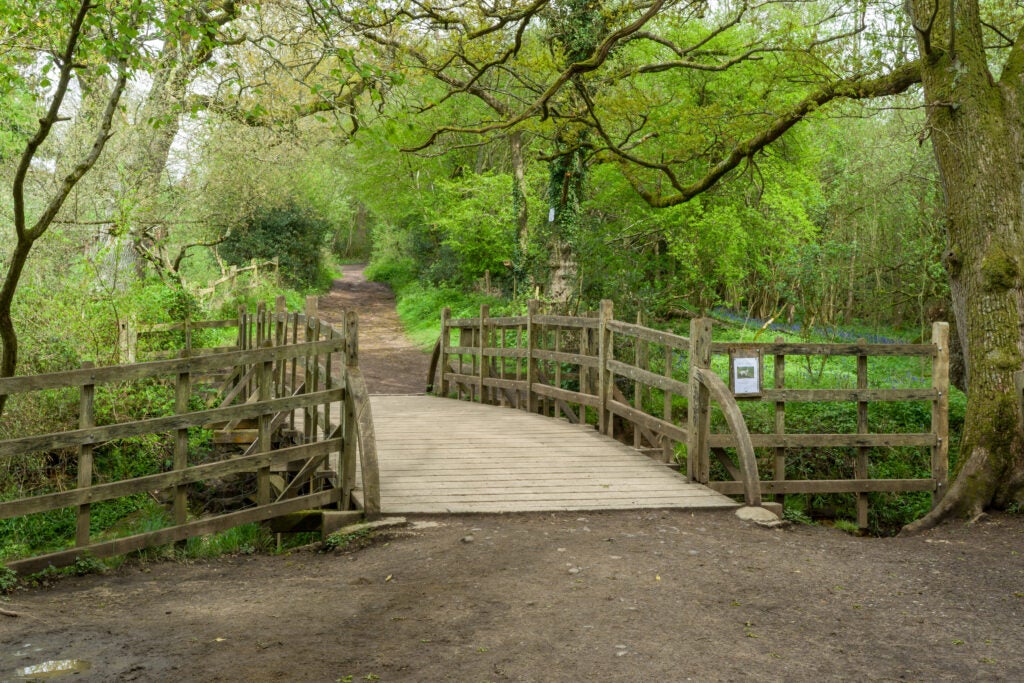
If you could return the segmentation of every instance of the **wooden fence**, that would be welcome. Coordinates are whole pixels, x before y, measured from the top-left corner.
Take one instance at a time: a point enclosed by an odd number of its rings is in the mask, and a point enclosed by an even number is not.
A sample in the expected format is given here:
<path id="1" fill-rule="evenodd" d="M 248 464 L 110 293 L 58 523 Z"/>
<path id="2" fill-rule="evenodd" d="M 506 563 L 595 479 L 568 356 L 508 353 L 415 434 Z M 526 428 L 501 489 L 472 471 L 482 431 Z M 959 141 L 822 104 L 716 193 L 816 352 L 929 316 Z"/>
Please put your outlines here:
<path id="1" fill-rule="evenodd" d="M 545 315 L 534 300 L 525 316 L 491 317 L 484 306 L 479 317 L 453 319 L 447 309 L 443 314 L 440 336 L 431 365 L 428 389 L 441 395 L 522 409 L 579 423 L 592 422 L 602 433 L 631 442 L 638 450 L 674 466 L 678 446 L 685 445 L 687 477 L 729 495 L 744 495 L 748 504 L 760 505 L 761 495 L 852 493 L 857 495 L 858 524 L 867 526 L 867 492 L 931 491 L 936 503 L 945 491 L 948 475 L 948 325 L 935 323 L 930 344 L 849 344 L 713 343 L 710 319 L 691 320 L 689 338 L 614 319 L 611 302 L 605 301 L 598 312 L 582 316 Z M 786 357 L 856 357 L 856 387 L 847 389 L 787 389 L 785 379 Z M 786 432 L 786 404 L 798 402 L 853 403 L 857 411 L 857 433 L 819 434 Z M 856 448 L 853 478 L 838 480 L 786 479 L 787 450 L 836 447 Z M 931 362 L 931 387 L 911 389 L 870 388 L 867 382 L 869 357 L 922 356 Z M 931 448 L 931 476 L 918 479 L 873 479 L 868 476 L 871 448 L 913 446 Z M 869 403 L 923 401 L 931 404 L 931 425 L 928 433 L 869 433 L 868 424 Z M 715 358 L 732 354 L 772 360 L 772 386 L 752 395 L 738 396 L 712 368 L 723 364 Z M 739 403 L 762 402 L 774 407 L 774 432 L 750 434 Z M 729 432 L 712 433 L 711 404 L 717 404 Z M 712 455 L 732 480 L 712 480 Z M 754 449 L 768 450 L 770 465 L 759 472 Z"/>
<path id="2" fill-rule="evenodd" d="M 74 449 L 78 474 L 77 488 L 0 502 L 0 520 L 73 507 L 77 531 L 73 548 L 8 563 L 8 567 L 24 573 L 73 563 L 83 556 L 108 557 L 316 508 L 357 510 L 352 516 L 378 517 L 380 510 L 379 478 L 369 397 L 358 365 L 358 324 L 355 312 L 347 312 L 343 323 L 336 327 L 317 317 L 314 297 L 303 314 L 286 312 L 282 298 L 274 312 L 261 307 L 254 315 L 241 310 L 238 320 L 185 324 L 181 328 L 237 327 L 236 346 L 200 355 L 187 344 L 178 358 L 110 367 L 85 367 L 71 372 L 0 379 L 0 395 L 71 388 L 79 392 L 79 429 L 0 441 L 0 458 L 33 457 Z M 169 471 L 121 481 L 98 481 L 92 460 L 95 449 L 106 442 L 152 434 L 173 434 L 173 461 Z M 170 500 L 170 526 L 122 538 L 94 539 L 90 531 L 90 506 L 98 502 L 163 491 Z M 143 381 L 174 385 L 174 415 L 103 425 L 96 425 L 96 387 Z M 195 519 L 191 515 L 188 497 L 191 486 L 239 474 L 255 475 L 247 508 Z M 189 451 L 188 429 L 198 427 L 235 431 L 247 420 L 256 425 L 242 455 L 215 462 L 196 463 Z M 193 380 L 226 372 L 227 378 L 215 392 Z M 357 466 L 362 476 L 362 491 L 355 490 Z"/>

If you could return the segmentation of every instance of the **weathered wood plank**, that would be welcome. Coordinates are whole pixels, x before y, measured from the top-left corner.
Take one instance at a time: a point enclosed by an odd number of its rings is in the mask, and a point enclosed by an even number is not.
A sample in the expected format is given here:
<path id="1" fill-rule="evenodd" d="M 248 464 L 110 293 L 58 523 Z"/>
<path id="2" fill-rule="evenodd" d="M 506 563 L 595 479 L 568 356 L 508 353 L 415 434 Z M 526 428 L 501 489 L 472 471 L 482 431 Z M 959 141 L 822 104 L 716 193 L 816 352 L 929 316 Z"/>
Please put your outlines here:
<path id="1" fill-rule="evenodd" d="M 934 445 L 936 441 L 935 435 L 920 433 L 891 434 L 757 434 L 751 433 L 750 438 L 754 448 L 769 447 L 803 448 L 826 447 L 881 447 L 914 446 L 929 447 Z M 708 440 L 711 447 L 735 447 L 735 438 L 730 434 L 710 434 Z"/>
<path id="2" fill-rule="evenodd" d="M 599 360 L 595 357 L 574 353 L 560 352 L 542 349 L 535 349 L 532 355 L 534 359 L 582 366 L 589 368 L 596 368 Z"/>
<path id="3" fill-rule="evenodd" d="M 633 407 L 618 401 L 613 400 L 608 402 L 608 408 L 611 412 L 651 431 L 668 437 L 677 441 L 685 443 L 687 439 L 687 431 L 683 428 L 638 410 Z"/>
<path id="4" fill-rule="evenodd" d="M 538 315 L 534 317 L 535 323 L 539 325 L 563 327 L 573 329 L 597 329 L 599 320 L 591 318 L 584 318 L 572 316 L 548 315 Z"/>
<path id="5" fill-rule="evenodd" d="M 487 356 L 495 358 L 517 358 L 519 359 L 526 358 L 530 351 L 526 348 L 504 347 L 496 347 L 490 346 L 483 349 Z"/>
<path id="6" fill-rule="evenodd" d="M 809 355 L 832 356 L 917 356 L 930 357 L 934 355 L 936 349 L 930 344 L 848 344 L 807 343 L 714 342 L 710 345 L 713 354 L 728 354 L 731 350 L 754 351 L 761 350 L 764 355 Z"/>
<path id="7" fill-rule="evenodd" d="M 808 390 L 786 389 L 764 389 L 759 397 L 737 397 L 737 402 L 753 401 L 764 402 L 884 402 L 921 401 L 934 401 L 937 395 L 937 390 L 933 388 L 924 388 L 920 389 L 818 389 Z"/>
<path id="8" fill-rule="evenodd" d="M 666 332 L 656 330 L 618 320 L 610 320 L 607 327 L 614 332 L 670 347 L 679 350 L 688 350 L 690 342 L 689 338 Z"/>
<path id="9" fill-rule="evenodd" d="M 139 380 L 154 377 L 177 375 L 184 373 L 197 374 L 242 365 L 297 358 L 311 354 L 342 350 L 344 346 L 344 339 L 335 339 L 326 341 L 303 343 L 282 347 L 241 351 L 180 359 L 147 362 L 124 366 L 112 366 L 36 375 L 0 378 L 0 394 L 8 395 L 30 391 Z"/>
<path id="10" fill-rule="evenodd" d="M 527 385 L 525 381 L 520 381 L 509 379 L 504 379 L 492 377 L 488 377 L 484 379 L 484 386 L 512 390 L 520 389 L 525 390 Z"/>
<path id="11" fill-rule="evenodd" d="M 688 395 L 689 389 L 688 383 L 683 382 L 654 373 L 617 360 L 609 360 L 609 367 L 615 374 L 660 389 L 683 395 Z"/>
<path id="12" fill-rule="evenodd" d="M 190 321 L 188 324 L 191 329 L 211 329 L 232 328 L 238 325 L 238 319 L 231 319 L 229 320 L 201 321 Z M 140 325 L 137 330 L 140 334 L 152 332 L 158 332 L 184 330 L 186 323 L 182 322 L 176 323 L 157 323 L 144 325 Z"/>
<path id="13" fill-rule="evenodd" d="M 489 318 L 489 323 L 497 328 L 513 329 L 520 325 L 525 325 L 526 321 L 526 316 L 507 316 L 503 317 L 495 317 Z"/>
<path id="14" fill-rule="evenodd" d="M 925 479 L 859 479 L 837 480 L 805 480 L 759 481 L 762 495 L 783 494 L 801 494 L 854 493 L 934 491 L 936 482 L 933 478 Z M 708 487 L 728 495 L 739 495 L 743 493 L 743 482 L 711 482 Z"/>
<path id="15" fill-rule="evenodd" d="M 328 453 L 330 449 L 340 447 L 339 439 L 298 446 L 212 463 L 192 466 L 187 469 L 145 476 L 127 480 L 91 486 L 57 493 L 39 495 L 7 502 L 0 502 L 0 519 L 12 518 L 77 505 L 82 505 L 199 482 L 243 472 L 253 472 L 259 468 L 285 464 Z"/>
<path id="16" fill-rule="evenodd" d="M 213 533 L 245 524 L 265 520 L 306 509 L 315 508 L 336 503 L 340 497 L 340 489 L 332 489 L 327 491 L 196 521 L 147 533 L 121 538 L 7 563 L 8 567 L 21 574 L 28 574 L 40 571 L 50 566 L 60 567 L 69 565 L 84 557 L 102 558 L 120 555 L 158 545 L 164 545 L 196 536 Z"/>
<path id="17" fill-rule="evenodd" d="M 255 403 L 211 409 L 178 415 L 75 430 L 61 433 L 19 438 L 0 442 L 0 457 L 8 457 L 21 453 L 70 447 L 82 444 L 92 444 L 122 438 L 169 431 L 212 423 L 255 417 L 269 413 L 275 413 L 342 399 L 344 394 L 342 388 Z"/>
<path id="18" fill-rule="evenodd" d="M 593 407 L 599 407 L 600 403 L 599 398 L 593 396 L 544 384 L 535 384 L 532 389 L 537 394 L 551 398 L 560 399 L 567 402 L 580 404 Z"/>

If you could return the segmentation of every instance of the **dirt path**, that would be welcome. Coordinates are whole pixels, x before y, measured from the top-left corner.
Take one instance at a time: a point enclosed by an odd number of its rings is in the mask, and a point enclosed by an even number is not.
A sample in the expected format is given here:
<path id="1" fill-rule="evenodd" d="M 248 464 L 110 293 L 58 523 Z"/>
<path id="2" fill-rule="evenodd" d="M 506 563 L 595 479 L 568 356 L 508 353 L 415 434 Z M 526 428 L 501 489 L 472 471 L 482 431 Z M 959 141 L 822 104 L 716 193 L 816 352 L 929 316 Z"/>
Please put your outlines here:
<path id="1" fill-rule="evenodd" d="M 236 556 L 202 563 L 133 562 L 108 575 L 64 579 L 44 588 L 15 592 L 0 608 L 24 614 L 16 619 L 0 615 L 0 682 L 32 680 L 25 668 L 69 660 L 77 663 L 76 681 L 467 681 L 744 681 L 749 680 L 1024 681 L 1024 515 L 992 516 L 970 527 L 957 522 L 916 538 L 856 538 L 825 527 L 802 526 L 771 530 L 741 522 L 732 513 L 634 512 L 423 517 L 344 551 Z M 345 298 L 362 314 L 364 367 L 378 379 L 393 362 L 412 369 L 423 357 L 408 346 L 384 301 L 387 291 L 341 282 L 323 303 L 325 312 Z M 377 383 L 375 391 L 419 391 L 419 380 L 407 386 Z"/>
<path id="2" fill-rule="evenodd" d="M 343 279 L 335 280 L 330 293 L 319 298 L 318 307 L 324 319 L 334 322 L 340 321 L 342 311 L 355 310 L 359 317 L 360 365 L 370 394 L 401 394 L 424 393 L 430 356 L 411 343 L 405 335 L 395 309 L 395 297 L 390 288 L 384 284 L 367 281 L 364 274 L 365 265 L 345 265 Z"/>

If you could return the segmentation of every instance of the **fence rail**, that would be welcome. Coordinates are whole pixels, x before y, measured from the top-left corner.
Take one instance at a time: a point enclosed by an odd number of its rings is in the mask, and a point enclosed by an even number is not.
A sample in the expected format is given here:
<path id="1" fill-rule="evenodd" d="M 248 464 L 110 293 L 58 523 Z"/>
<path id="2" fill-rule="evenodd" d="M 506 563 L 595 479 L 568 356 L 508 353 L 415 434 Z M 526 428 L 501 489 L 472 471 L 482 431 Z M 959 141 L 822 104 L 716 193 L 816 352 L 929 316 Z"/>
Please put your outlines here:
<path id="1" fill-rule="evenodd" d="M 585 316 L 545 315 L 533 300 L 524 316 L 491 317 L 485 305 L 478 317 L 454 319 L 446 308 L 428 379 L 428 391 L 455 398 L 505 406 L 594 425 L 603 433 L 630 442 L 642 452 L 672 465 L 684 452 L 688 478 L 727 494 L 744 496 L 748 504 L 759 504 L 762 495 L 810 494 L 840 492 L 856 493 L 858 525 L 868 526 L 868 492 L 930 491 L 936 503 L 945 491 L 948 477 L 948 324 L 935 323 L 930 344 L 839 344 L 771 342 L 724 343 L 711 341 L 712 323 L 707 319 L 692 320 L 689 338 L 614 318 L 611 301 L 602 302 L 600 310 Z M 788 388 L 785 383 L 786 358 L 847 356 L 856 358 L 856 387 L 837 389 Z M 855 433 L 796 434 L 786 430 L 786 406 L 793 403 L 855 403 L 858 427 Z M 841 480 L 786 479 L 788 449 L 855 448 L 853 478 Z M 868 473 L 872 448 L 904 446 L 931 448 L 930 477 L 917 479 L 871 479 Z M 871 433 L 868 428 L 868 404 L 886 402 L 928 402 L 931 406 L 931 429 L 925 433 Z M 931 360 L 931 386 L 924 388 L 871 388 L 868 383 L 869 357 L 917 357 Z M 737 395 L 712 368 L 722 366 L 722 356 L 753 355 L 772 362 L 772 383 L 751 396 Z M 757 401 L 774 407 L 773 432 L 750 433 L 739 404 Z M 711 404 L 717 404 L 729 432 L 712 432 Z M 733 480 L 712 480 L 712 456 L 719 465 Z M 759 469 L 754 449 L 761 449 L 762 465 Z"/>
<path id="2" fill-rule="evenodd" d="M 77 371 L 0 379 L 0 395 L 59 389 L 79 389 L 79 429 L 0 441 L 0 460 L 73 450 L 79 476 L 77 488 L 0 502 L 0 520 L 73 507 L 76 519 L 75 547 L 7 563 L 9 567 L 24 573 L 69 564 L 84 556 L 105 557 L 219 531 L 250 522 L 269 520 L 299 511 L 327 507 L 356 509 L 371 519 L 380 513 L 379 475 L 369 399 L 358 363 L 358 322 L 354 312 L 346 313 L 343 323 L 336 327 L 317 317 L 315 297 L 309 300 L 305 314 L 286 312 L 282 298 L 273 312 L 261 306 L 254 314 L 240 309 L 238 319 L 159 326 L 160 331 L 185 330 L 185 347 L 178 358 L 102 368 L 87 365 Z M 172 463 L 168 471 L 117 481 L 98 481 L 94 465 L 95 448 L 115 440 L 150 434 L 165 434 L 173 436 Z M 96 539 L 90 531 L 91 504 L 162 490 L 169 499 L 170 524 L 164 528 L 123 538 Z M 102 425 L 96 425 L 96 386 L 144 381 L 160 381 L 174 387 L 174 415 Z M 248 507 L 194 520 L 189 504 L 190 486 L 241 474 L 252 476 Z M 213 428 L 219 433 L 237 430 L 247 419 L 256 428 L 240 430 L 245 448 L 241 455 L 220 461 L 197 463 L 189 450 L 189 428 Z M 237 327 L 237 341 L 233 348 L 204 356 L 192 352 L 189 330 Z M 213 401 L 197 391 L 193 378 L 219 372 L 228 376 L 217 388 Z M 357 466 L 361 473 L 362 491 L 355 491 Z"/>

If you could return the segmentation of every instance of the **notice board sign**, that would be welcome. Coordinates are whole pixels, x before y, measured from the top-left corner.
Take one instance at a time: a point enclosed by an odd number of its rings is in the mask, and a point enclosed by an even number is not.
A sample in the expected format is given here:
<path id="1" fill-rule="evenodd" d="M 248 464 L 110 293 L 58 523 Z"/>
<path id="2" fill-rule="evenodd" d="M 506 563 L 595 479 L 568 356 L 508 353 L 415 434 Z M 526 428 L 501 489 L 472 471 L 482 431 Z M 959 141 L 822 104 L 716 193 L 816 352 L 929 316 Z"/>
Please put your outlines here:
<path id="1" fill-rule="evenodd" d="M 761 351 L 739 350 L 730 350 L 730 363 L 729 386 L 734 396 L 760 396 L 762 392 L 762 381 L 763 373 Z"/>

